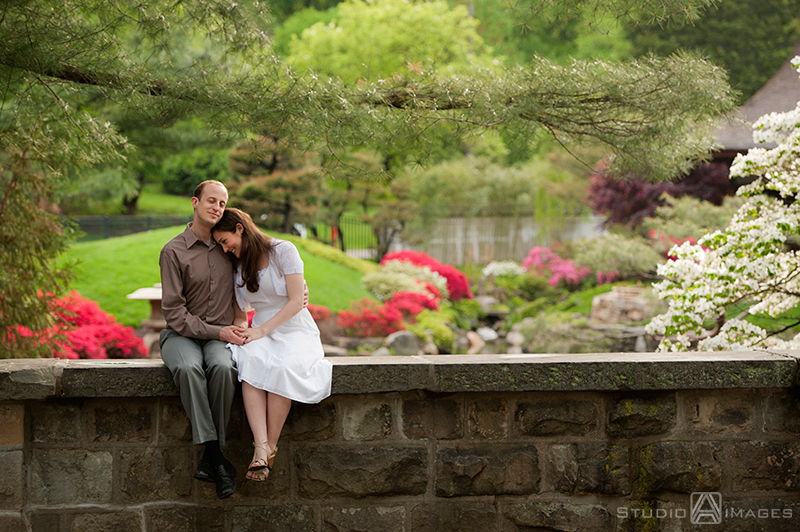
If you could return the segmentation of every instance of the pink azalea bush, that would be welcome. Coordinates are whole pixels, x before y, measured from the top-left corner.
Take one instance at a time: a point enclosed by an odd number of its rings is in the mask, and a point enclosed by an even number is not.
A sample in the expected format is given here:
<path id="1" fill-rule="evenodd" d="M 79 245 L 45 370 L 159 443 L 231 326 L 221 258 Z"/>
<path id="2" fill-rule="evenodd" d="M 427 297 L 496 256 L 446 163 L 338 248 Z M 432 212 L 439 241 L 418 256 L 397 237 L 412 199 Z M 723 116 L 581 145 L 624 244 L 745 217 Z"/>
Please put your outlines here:
<path id="1" fill-rule="evenodd" d="M 578 286 L 584 278 L 591 273 L 591 268 L 584 266 L 580 267 L 574 264 L 569 259 L 565 259 L 557 255 L 549 248 L 537 246 L 530 250 L 529 255 L 523 260 L 522 265 L 526 272 L 542 276 L 549 279 L 548 283 L 552 286 L 556 286 L 561 282 L 568 286 Z"/>
<path id="2" fill-rule="evenodd" d="M 418 266 L 428 267 L 432 271 L 436 272 L 447 280 L 447 287 L 450 293 L 449 297 L 453 301 L 457 301 L 463 298 L 472 299 L 472 295 L 467 277 L 461 272 L 452 266 L 447 264 L 443 264 L 425 253 L 411 250 L 405 250 L 387 254 L 382 258 L 381 265 L 391 261 L 406 261 Z"/>

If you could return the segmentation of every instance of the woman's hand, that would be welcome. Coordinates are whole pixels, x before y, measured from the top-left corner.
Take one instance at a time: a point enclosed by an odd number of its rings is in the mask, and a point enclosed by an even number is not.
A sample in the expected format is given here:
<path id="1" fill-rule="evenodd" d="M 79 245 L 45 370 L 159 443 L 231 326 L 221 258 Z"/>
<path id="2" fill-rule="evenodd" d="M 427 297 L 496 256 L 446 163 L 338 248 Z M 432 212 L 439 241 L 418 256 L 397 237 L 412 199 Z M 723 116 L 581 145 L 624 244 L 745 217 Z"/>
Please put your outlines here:
<path id="1" fill-rule="evenodd" d="M 244 343 L 246 344 L 261 338 L 267 333 L 261 328 L 247 328 L 242 332 L 242 336 L 244 339 Z"/>

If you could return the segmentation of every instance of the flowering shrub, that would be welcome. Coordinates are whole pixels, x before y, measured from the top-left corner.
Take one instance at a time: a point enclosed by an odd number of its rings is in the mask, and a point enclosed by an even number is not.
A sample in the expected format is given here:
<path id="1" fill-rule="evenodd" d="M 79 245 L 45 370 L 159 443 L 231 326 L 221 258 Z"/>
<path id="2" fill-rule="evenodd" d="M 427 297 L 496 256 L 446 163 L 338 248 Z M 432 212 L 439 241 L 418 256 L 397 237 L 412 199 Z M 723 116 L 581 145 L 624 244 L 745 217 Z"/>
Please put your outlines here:
<path id="1" fill-rule="evenodd" d="M 613 233 L 607 233 L 599 237 L 584 239 L 574 243 L 573 248 L 572 260 L 577 264 L 588 266 L 594 271 L 599 284 L 621 279 L 641 278 L 655 271 L 666 255 L 661 256 L 651 242 L 641 237 L 627 237 Z"/>
<path id="2" fill-rule="evenodd" d="M 418 266 L 427 267 L 432 271 L 437 273 L 446 279 L 449 293 L 449 299 L 455 301 L 465 298 L 473 298 L 467 277 L 461 272 L 452 266 L 447 264 L 443 264 L 423 252 L 419 252 L 410 250 L 403 250 L 403 251 L 386 254 L 380 264 L 384 266 L 393 261 L 403 262 L 408 262 Z"/>
<path id="3" fill-rule="evenodd" d="M 385 304 L 398 310 L 407 318 L 416 316 L 426 309 L 434 311 L 439 311 L 439 304 L 434 295 L 414 292 L 396 292 Z"/>
<path id="4" fill-rule="evenodd" d="M 567 285 L 578 285 L 582 279 L 591 273 L 591 269 L 587 267 L 578 267 L 569 260 L 560 257 L 547 248 L 536 246 L 530 250 L 529 255 L 523 261 L 523 267 L 527 272 L 549 277 L 548 283 L 552 286 L 556 286 L 562 281 Z"/>
<path id="5" fill-rule="evenodd" d="M 482 269 L 482 275 L 486 277 L 495 276 L 493 277 L 516 276 L 525 274 L 525 269 L 517 263 L 513 261 L 492 261 Z"/>
<path id="6" fill-rule="evenodd" d="M 136 337 L 132 327 L 125 327 L 111 315 L 102 310 L 96 302 L 80 296 L 79 292 L 73 291 L 62 298 L 53 299 L 52 310 L 56 323 L 43 331 L 32 332 L 23 327 L 17 327 L 18 334 L 37 337 L 38 345 L 50 345 L 52 357 L 72 359 L 143 358 L 147 356 L 147 351 L 142 339 Z"/>
<path id="7" fill-rule="evenodd" d="M 358 301 L 354 301 L 351 308 L 339 312 L 337 322 L 348 335 L 365 337 L 372 336 L 385 336 L 405 328 L 402 321 L 402 313 L 397 309 L 389 305 L 383 305 L 367 298 L 363 298 Z"/>
<path id="8" fill-rule="evenodd" d="M 422 293 L 429 292 L 440 297 L 445 297 L 449 294 L 446 279 L 442 276 L 427 267 L 417 266 L 408 262 L 393 261 L 382 265 L 379 271 L 367 274 L 362 279 L 362 283 L 367 290 L 380 300 L 384 301 L 390 299 L 395 292 L 415 292 Z"/>
<path id="9" fill-rule="evenodd" d="M 693 245 L 687 242 L 672 248 L 675 260 L 660 264 L 658 272 L 665 280 L 653 286 L 659 297 L 668 301 L 670 308 L 647 325 L 647 333 L 663 336 L 659 351 L 712 350 L 731 350 L 761 348 L 788 350 L 800 349 L 800 335 L 781 337 L 778 321 L 772 333 L 766 329 L 778 317 L 800 305 L 800 255 L 785 245 L 787 240 L 800 232 L 800 205 L 795 198 L 798 188 L 798 170 L 800 158 L 800 104 L 793 111 L 762 116 L 755 124 L 753 137 L 756 142 L 773 142 L 778 146 L 773 149 L 752 148 L 746 155 L 737 155 L 731 168 L 730 177 L 760 176 L 738 189 L 737 194 L 747 199 L 726 228 L 704 235 Z M 746 313 L 735 307 L 742 302 L 752 302 Z M 768 318 L 759 325 L 747 320 L 762 316 Z M 792 60 L 793 68 L 800 69 L 800 55 Z M 711 329 L 705 329 L 706 322 L 715 324 Z"/>
<path id="10" fill-rule="evenodd" d="M 330 310 L 327 307 L 319 305 L 309 304 L 307 308 L 311 314 L 313 319 L 317 321 L 323 320 L 329 318 L 331 314 Z"/>

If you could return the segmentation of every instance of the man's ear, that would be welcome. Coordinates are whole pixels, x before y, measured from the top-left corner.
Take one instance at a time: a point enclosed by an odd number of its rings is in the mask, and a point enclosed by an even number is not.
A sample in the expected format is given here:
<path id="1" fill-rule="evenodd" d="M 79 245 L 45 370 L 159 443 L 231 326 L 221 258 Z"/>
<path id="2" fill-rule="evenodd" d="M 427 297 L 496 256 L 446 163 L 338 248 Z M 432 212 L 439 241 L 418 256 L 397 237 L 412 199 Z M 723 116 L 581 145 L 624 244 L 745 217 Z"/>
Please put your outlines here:
<path id="1" fill-rule="evenodd" d="M 191 202 L 194 209 L 195 208 L 198 206 L 199 200 L 196 196 L 194 196 L 191 198 Z"/>

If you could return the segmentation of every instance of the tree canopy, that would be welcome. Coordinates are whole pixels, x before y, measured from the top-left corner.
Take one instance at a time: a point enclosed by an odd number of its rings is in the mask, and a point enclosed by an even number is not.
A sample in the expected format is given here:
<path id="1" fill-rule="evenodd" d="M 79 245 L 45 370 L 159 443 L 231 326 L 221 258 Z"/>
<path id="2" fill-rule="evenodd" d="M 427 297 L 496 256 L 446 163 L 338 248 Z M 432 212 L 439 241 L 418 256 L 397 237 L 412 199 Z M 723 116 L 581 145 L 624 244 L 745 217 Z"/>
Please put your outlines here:
<path id="1" fill-rule="evenodd" d="M 454 138 L 493 129 L 509 131 L 523 140 L 535 138 L 543 131 L 565 144 L 594 138 L 616 152 L 615 164 L 622 170 L 635 168 L 656 178 L 670 177 L 687 169 L 709 150 L 711 118 L 732 107 L 731 94 L 723 72 L 705 60 L 691 56 L 651 57 L 628 63 L 577 60 L 564 67 L 536 57 L 528 64 L 502 70 L 477 67 L 454 73 L 427 63 L 360 84 L 287 66 L 272 53 L 267 32 L 268 19 L 263 3 L 253 1 L 205 0 L 177 3 L 163 0 L 17 0 L 0 5 L 0 154 L 3 172 L 0 178 L 0 240 L 8 258 L 8 275 L 0 277 L 2 334 L 7 334 L 12 317 L 21 325 L 33 325 L 46 308 L 36 297 L 11 299 L 12 287 L 50 290 L 58 277 L 54 260 L 62 245 L 54 223 L 46 222 L 53 238 L 42 244 L 24 244 L 20 237 L 26 228 L 11 221 L 24 212 L 47 219 L 53 193 L 51 185 L 77 169 L 123 161 L 135 148 L 103 109 L 112 103 L 123 116 L 167 127 L 184 118 L 199 118 L 222 136 L 246 137 L 265 131 L 299 148 L 312 147 L 333 154 L 359 146 L 390 147 L 421 159 L 427 148 L 426 135 L 433 125 L 447 122 Z M 615 17 L 633 12 L 644 21 L 674 16 L 689 17 L 709 0 L 672 0 L 657 5 L 633 0 L 617 0 L 595 4 Z M 525 21 L 537 15 L 540 2 L 525 0 L 511 10 Z M 583 14 L 588 3 L 584 0 L 558 1 L 565 13 Z"/>

